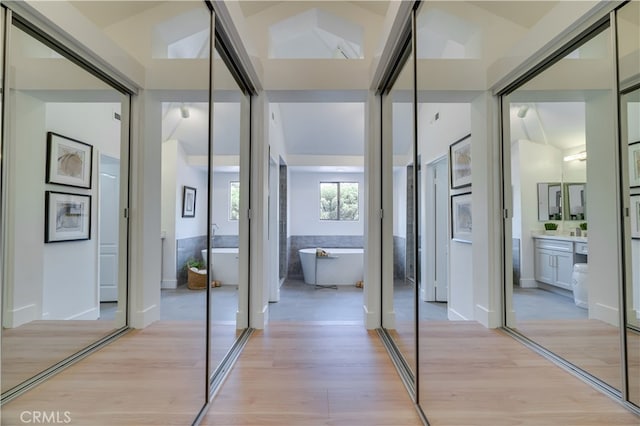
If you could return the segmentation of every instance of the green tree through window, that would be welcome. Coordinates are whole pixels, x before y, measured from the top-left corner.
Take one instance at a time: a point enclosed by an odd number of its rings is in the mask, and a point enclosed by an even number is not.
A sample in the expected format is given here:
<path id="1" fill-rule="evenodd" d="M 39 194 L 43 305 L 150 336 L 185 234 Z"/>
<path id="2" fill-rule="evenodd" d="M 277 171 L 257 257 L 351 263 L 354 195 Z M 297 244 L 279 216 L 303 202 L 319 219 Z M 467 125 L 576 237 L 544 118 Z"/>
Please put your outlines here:
<path id="1" fill-rule="evenodd" d="M 230 184 L 230 207 L 229 220 L 239 220 L 239 211 L 240 183 L 236 181 L 232 181 Z"/>
<path id="2" fill-rule="evenodd" d="M 334 220 L 355 221 L 359 220 L 359 211 L 358 207 L 359 201 L 359 184 L 356 182 L 320 182 L 320 220 Z"/>

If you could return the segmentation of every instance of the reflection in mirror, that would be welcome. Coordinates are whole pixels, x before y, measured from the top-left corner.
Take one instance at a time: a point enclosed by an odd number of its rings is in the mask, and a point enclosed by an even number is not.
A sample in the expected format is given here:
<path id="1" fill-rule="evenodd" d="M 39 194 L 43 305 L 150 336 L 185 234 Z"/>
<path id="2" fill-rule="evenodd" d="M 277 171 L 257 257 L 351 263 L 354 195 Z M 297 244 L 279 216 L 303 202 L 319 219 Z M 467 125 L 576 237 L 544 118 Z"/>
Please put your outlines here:
<path id="1" fill-rule="evenodd" d="M 611 107 L 614 97 L 611 87 L 606 84 L 612 75 L 610 42 L 611 30 L 607 28 L 598 33 L 551 66 L 529 80 L 508 95 L 509 116 L 504 119 L 509 125 L 511 173 L 505 181 L 505 191 L 513 189 L 512 239 L 520 254 L 513 262 L 520 265 L 510 290 L 513 311 L 507 321 L 507 326 L 617 390 L 622 390 L 619 314 L 620 259 L 614 247 L 618 245 L 616 221 L 611 219 L 617 217 L 615 145 L 610 135 L 615 131 Z M 533 195 L 528 182 L 579 182 L 568 186 L 563 198 L 560 184 L 547 185 L 550 201 L 564 217 L 555 235 L 545 236 L 540 212 L 533 206 L 546 194 Z M 590 200 L 588 238 L 576 235 L 576 229 L 585 217 L 586 199 Z M 570 84 L 574 75 L 582 75 L 581 86 Z M 582 161 L 575 155 L 585 150 L 590 160 Z M 562 198 L 566 199 L 564 213 L 562 207 Z M 522 112 L 522 105 L 528 105 L 527 111 Z"/>
<path id="2" fill-rule="evenodd" d="M 248 114 L 247 110 L 248 98 L 243 94 L 223 61 L 216 55 L 214 61 L 213 151 L 212 160 L 213 172 L 210 176 L 212 189 L 212 197 L 210 201 L 211 222 L 210 259 L 210 340 L 211 344 L 210 371 L 211 376 L 232 346 L 239 332 L 247 326 L 246 321 L 242 319 L 242 314 L 246 315 L 247 310 L 243 303 L 248 287 L 248 279 L 247 268 L 245 264 L 247 251 L 245 214 L 247 198 L 244 189 L 246 185 L 244 164 L 241 159 L 241 152 L 248 136 Z M 207 252 L 203 250 L 203 258 L 207 260 Z"/>
<path id="3" fill-rule="evenodd" d="M 621 90 L 620 99 L 620 142 L 623 150 L 630 159 L 624 163 L 629 167 L 622 181 L 626 183 L 623 192 L 627 198 L 624 204 L 630 208 L 629 221 L 626 227 L 625 246 L 625 286 L 627 377 L 628 381 L 627 396 L 630 402 L 640 408 L 640 261 L 640 190 L 640 130 L 640 2 L 629 2 L 617 12 L 619 85 Z"/>
<path id="4" fill-rule="evenodd" d="M 561 183 L 537 183 L 538 193 L 538 221 L 562 220 L 562 198 Z"/>
<path id="5" fill-rule="evenodd" d="M 384 282 L 383 304 L 385 312 L 383 316 L 383 327 L 387 330 L 406 361 L 411 373 L 415 373 L 416 352 L 415 331 L 415 303 L 416 289 L 414 251 L 415 241 L 414 161 L 413 104 L 413 75 L 412 55 L 404 64 L 401 72 L 384 101 L 385 115 L 392 131 L 385 133 L 389 135 L 392 152 L 392 166 L 393 227 L 392 232 L 393 244 L 388 243 L 393 249 L 392 274 L 384 274 L 393 284 L 393 287 L 389 281 Z"/>
<path id="6" fill-rule="evenodd" d="M 565 183 L 564 196 L 567 206 L 565 210 L 566 220 L 582 221 L 587 219 L 586 212 L 586 185 L 583 183 Z"/>
<path id="7" fill-rule="evenodd" d="M 120 212 L 121 200 L 127 200 L 128 179 L 126 155 L 128 144 L 120 117 L 127 117 L 128 96 L 124 95 L 19 28 L 13 25 L 10 46 L 13 76 L 5 101 L 10 107 L 3 157 L 4 176 L 2 189 L 7 201 L 3 210 L 3 243 L 2 365 L 2 396 L 13 388 L 126 325 L 126 291 L 127 227 Z"/>

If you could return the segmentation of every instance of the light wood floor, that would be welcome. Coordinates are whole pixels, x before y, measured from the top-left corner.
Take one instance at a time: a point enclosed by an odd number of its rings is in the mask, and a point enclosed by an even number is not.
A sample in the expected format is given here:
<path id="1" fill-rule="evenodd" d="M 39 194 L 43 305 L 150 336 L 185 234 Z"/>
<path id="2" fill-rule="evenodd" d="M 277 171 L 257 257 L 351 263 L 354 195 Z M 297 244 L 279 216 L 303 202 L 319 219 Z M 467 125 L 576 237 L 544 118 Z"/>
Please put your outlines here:
<path id="1" fill-rule="evenodd" d="M 113 321 L 87 320 L 40 320 L 31 322 L 15 328 L 6 328 L 2 330 L 0 371 L 2 371 L 1 388 L 3 392 L 10 389 L 81 350 L 115 330 Z"/>
<path id="2" fill-rule="evenodd" d="M 396 426 L 421 424 L 412 404 L 377 335 L 354 325 L 288 323 L 269 325 L 265 331 L 254 333 L 203 420 L 204 425 L 391 425 Z M 422 347 L 421 382 L 423 406 L 432 424 L 464 426 L 532 425 L 541 426 L 640 425 L 640 419 L 606 396 L 542 358 L 500 331 L 486 329 L 478 324 L 444 322 L 432 324 L 421 337 Z M 87 426 L 190 425 L 204 401 L 204 328 L 185 322 L 158 322 L 143 330 L 133 331 L 22 396 L 2 407 L 2 425 L 18 425 L 22 410 L 70 411 L 73 424 Z"/>
<path id="3" fill-rule="evenodd" d="M 316 425 L 422 425 L 419 417 L 376 332 L 365 330 L 362 326 L 303 323 L 270 323 L 265 331 L 254 333 L 233 370 L 212 404 L 207 415 L 203 420 L 202 425 L 293 425 L 297 426 Z"/>

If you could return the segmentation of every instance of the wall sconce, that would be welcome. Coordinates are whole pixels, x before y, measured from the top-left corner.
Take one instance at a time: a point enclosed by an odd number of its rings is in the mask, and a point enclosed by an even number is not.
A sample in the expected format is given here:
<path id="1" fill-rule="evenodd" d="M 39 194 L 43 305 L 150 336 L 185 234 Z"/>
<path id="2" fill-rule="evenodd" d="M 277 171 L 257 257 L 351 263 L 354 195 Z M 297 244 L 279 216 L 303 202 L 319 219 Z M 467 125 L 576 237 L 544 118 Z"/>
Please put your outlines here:
<path id="1" fill-rule="evenodd" d="M 575 160 L 584 161 L 587 159 L 587 155 L 586 151 L 581 151 L 581 152 L 574 154 L 566 156 L 562 159 L 566 162 L 574 161 Z"/>
<path id="2" fill-rule="evenodd" d="M 186 119 L 190 117 L 190 113 L 189 108 L 185 105 L 184 104 L 180 106 L 180 110 L 181 116 L 182 118 Z"/>

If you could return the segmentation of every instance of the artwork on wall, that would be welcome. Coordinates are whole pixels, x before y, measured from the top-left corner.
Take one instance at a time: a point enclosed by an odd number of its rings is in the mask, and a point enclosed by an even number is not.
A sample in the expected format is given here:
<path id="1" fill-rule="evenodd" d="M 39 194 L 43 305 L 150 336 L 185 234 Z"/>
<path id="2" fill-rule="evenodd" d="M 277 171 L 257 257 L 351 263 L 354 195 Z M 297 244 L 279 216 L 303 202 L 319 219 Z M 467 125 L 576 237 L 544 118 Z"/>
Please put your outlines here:
<path id="1" fill-rule="evenodd" d="M 451 223 L 452 229 L 451 238 L 456 241 L 470 243 L 472 242 L 472 193 L 468 193 L 458 194 L 451 196 L 451 210 L 452 218 Z"/>
<path id="2" fill-rule="evenodd" d="M 91 196 L 49 191 L 45 191 L 45 243 L 82 240 L 86 240 L 90 239 L 91 225 Z"/>
<path id="3" fill-rule="evenodd" d="M 195 217 L 196 193 L 196 188 L 191 187 L 187 186 L 184 186 L 183 190 L 182 217 Z"/>
<path id="4" fill-rule="evenodd" d="M 629 144 L 629 153 L 628 151 L 629 159 L 629 183 L 632 188 L 636 187 L 640 187 L 640 141 L 636 141 Z"/>
<path id="5" fill-rule="evenodd" d="M 630 200 L 630 208 L 631 232 L 631 237 L 634 239 L 640 239 L 640 194 L 638 195 L 631 195 Z"/>
<path id="6" fill-rule="evenodd" d="M 93 146 L 52 132 L 47 132 L 47 152 L 46 175 L 46 182 L 49 183 L 91 189 Z"/>
<path id="7" fill-rule="evenodd" d="M 471 186 L 472 180 L 471 143 L 471 136 L 470 134 L 466 136 L 450 145 L 449 149 L 451 189 L 455 189 L 464 187 Z"/>

